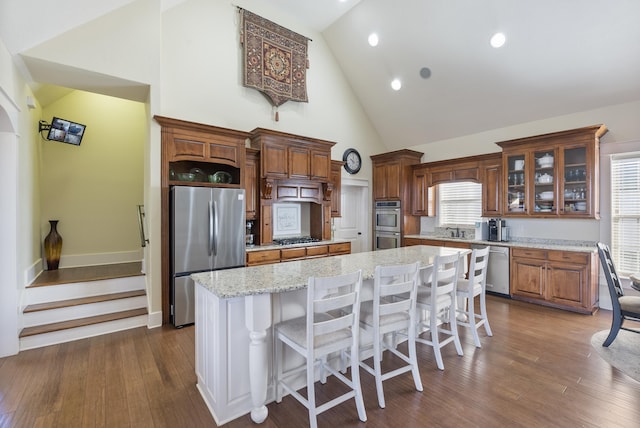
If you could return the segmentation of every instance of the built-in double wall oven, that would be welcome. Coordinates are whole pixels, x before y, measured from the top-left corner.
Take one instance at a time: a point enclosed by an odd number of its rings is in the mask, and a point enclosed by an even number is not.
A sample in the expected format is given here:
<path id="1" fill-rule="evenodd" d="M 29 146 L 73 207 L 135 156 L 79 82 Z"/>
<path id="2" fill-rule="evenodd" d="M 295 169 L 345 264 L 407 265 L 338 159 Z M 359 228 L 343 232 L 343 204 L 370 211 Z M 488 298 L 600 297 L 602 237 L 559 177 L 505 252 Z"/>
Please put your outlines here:
<path id="1" fill-rule="evenodd" d="M 401 245 L 401 226 L 402 218 L 400 201 L 375 201 L 375 244 L 375 250 L 394 248 L 399 248 Z"/>

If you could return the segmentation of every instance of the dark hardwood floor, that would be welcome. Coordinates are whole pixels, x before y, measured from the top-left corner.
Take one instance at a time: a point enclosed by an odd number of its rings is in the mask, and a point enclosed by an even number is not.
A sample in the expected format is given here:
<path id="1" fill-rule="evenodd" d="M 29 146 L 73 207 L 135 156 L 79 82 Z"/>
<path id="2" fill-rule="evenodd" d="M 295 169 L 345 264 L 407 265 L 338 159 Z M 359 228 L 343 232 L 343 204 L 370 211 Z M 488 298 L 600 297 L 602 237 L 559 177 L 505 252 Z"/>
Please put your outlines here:
<path id="1" fill-rule="evenodd" d="M 422 393 L 415 391 L 410 374 L 384 381 L 387 408 L 378 409 L 373 377 L 361 370 L 368 423 L 359 422 L 353 399 L 319 416 L 319 426 L 416 427 L 433 426 L 456 427 L 640 427 L 640 383 L 611 367 L 591 349 L 591 334 L 609 327 L 610 312 L 601 310 L 591 317 L 490 296 L 488 300 L 488 311 L 494 337 L 481 336 L 483 348 L 475 349 L 470 333 L 461 328 L 465 356 L 458 357 L 452 344 L 443 349 L 445 371 L 437 370 L 431 347 L 417 345 L 424 388 Z M 149 329 L 143 328 L 22 352 L 18 355 L 0 359 L 0 427 L 216 427 L 195 386 L 194 361 L 194 327 Z M 299 427 L 308 425 L 307 409 L 290 397 L 285 397 L 281 404 L 268 404 L 270 415 L 262 426 L 272 428 Z M 224 425 L 231 428 L 253 426 L 248 415 Z M 326 386 L 316 387 L 319 395 L 339 387 L 330 379 Z M 385 364 L 393 365 L 393 358 L 385 358 Z"/>

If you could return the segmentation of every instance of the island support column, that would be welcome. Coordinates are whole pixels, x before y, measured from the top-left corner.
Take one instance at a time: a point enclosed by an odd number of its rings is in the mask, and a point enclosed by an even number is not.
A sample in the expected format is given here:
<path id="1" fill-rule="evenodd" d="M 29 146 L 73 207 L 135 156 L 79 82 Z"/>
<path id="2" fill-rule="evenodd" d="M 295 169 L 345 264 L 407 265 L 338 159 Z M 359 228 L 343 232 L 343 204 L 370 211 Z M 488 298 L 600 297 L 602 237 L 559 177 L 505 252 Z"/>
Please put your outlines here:
<path id="1" fill-rule="evenodd" d="M 263 294 L 253 295 L 245 297 L 245 324 L 250 333 L 249 356 L 249 367 L 251 394 L 253 408 L 251 411 L 251 419 L 256 423 L 262 423 L 268 415 L 268 410 L 266 406 L 269 367 L 268 360 L 268 347 L 266 341 L 268 328 L 271 326 L 271 295 L 267 293 Z"/>

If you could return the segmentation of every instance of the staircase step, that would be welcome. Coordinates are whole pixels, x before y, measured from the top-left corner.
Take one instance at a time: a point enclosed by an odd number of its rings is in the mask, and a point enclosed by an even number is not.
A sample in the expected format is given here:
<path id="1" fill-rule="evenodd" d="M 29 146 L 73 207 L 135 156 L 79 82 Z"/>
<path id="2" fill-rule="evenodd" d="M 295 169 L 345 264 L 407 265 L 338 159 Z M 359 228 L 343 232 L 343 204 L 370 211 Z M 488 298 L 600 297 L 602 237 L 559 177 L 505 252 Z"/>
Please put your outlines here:
<path id="1" fill-rule="evenodd" d="M 137 309 L 112 313 L 60 322 L 42 325 L 24 328 L 19 335 L 20 338 L 62 330 L 71 329 L 84 326 L 122 319 L 126 318 L 139 316 L 149 314 L 146 308 Z"/>
<path id="2" fill-rule="evenodd" d="M 64 300 L 28 305 L 23 312 L 26 313 L 75 306 L 86 304 L 102 302 L 146 295 L 146 290 L 135 290 L 133 291 L 114 293 Z"/>
<path id="3" fill-rule="evenodd" d="M 69 268 L 63 268 L 56 270 L 43 271 L 27 288 L 91 281 L 144 275 L 141 262 L 130 262 L 128 263 L 122 263 L 106 265 Z"/>

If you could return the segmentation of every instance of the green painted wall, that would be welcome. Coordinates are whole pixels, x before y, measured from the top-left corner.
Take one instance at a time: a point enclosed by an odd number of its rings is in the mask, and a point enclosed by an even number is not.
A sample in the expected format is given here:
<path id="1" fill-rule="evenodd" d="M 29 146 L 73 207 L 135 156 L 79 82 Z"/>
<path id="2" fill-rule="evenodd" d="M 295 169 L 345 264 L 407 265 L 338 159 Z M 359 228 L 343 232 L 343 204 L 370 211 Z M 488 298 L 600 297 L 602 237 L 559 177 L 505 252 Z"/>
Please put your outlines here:
<path id="1" fill-rule="evenodd" d="M 42 109 L 43 120 L 50 122 L 54 116 L 87 125 L 82 145 L 78 146 L 42 139 L 41 179 L 42 239 L 49 231 L 48 219 L 59 219 L 58 229 L 64 240 L 60 267 L 137 260 L 141 259 L 139 233 L 137 218 L 137 205 L 143 204 L 144 180 L 144 142 L 147 137 L 145 104 L 81 91 L 74 91 Z"/>

